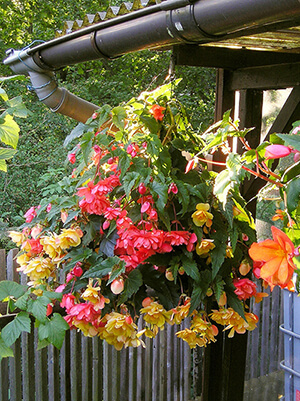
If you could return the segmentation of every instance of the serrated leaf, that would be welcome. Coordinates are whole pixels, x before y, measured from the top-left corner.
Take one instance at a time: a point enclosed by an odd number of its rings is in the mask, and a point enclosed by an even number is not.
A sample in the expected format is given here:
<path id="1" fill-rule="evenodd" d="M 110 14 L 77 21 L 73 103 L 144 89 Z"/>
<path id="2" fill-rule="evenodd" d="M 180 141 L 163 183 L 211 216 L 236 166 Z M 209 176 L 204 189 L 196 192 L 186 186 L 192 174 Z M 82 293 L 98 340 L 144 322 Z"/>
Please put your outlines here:
<path id="1" fill-rule="evenodd" d="M 129 274 L 126 280 L 125 279 L 124 289 L 119 299 L 118 303 L 119 305 L 125 302 L 135 293 L 136 293 L 143 283 L 142 276 L 141 272 L 137 269 L 133 269 Z"/>
<path id="2" fill-rule="evenodd" d="M 12 146 L 15 150 L 16 148 L 18 143 L 19 137 L 19 133 L 20 129 L 18 125 L 13 119 L 14 118 L 10 115 L 6 115 L 4 118 L 4 122 L 0 124 L 0 140 L 4 143 L 9 146 Z"/>
<path id="3" fill-rule="evenodd" d="M 47 318 L 46 316 L 47 306 L 51 301 L 48 297 L 44 296 L 40 296 L 35 299 L 36 300 L 30 299 L 28 302 L 28 309 L 27 307 L 28 312 L 32 314 L 35 318 L 41 322 L 45 322 Z"/>
<path id="4" fill-rule="evenodd" d="M 191 277 L 191 278 L 197 282 L 201 281 L 200 280 L 200 275 L 198 267 L 196 262 L 192 259 L 185 255 L 182 255 L 181 257 L 182 265 L 186 274 Z"/>
<path id="5" fill-rule="evenodd" d="M 122 184 L 127 197 L 129 197 L 129 195 L 132 189 L 140 178 L 140 174 L 138 172 L 132 171 L 134 172 L 129 172 L 124 176 Z"/>
<path id="6" fill-rule="evenodd" d="M 13 351 L 10 347 L 6 345 L 2 338 L 1 333 L 0 334 L 0 363 L 2 359 L 2 358 L 9 357 L 14 357 Z"/>
<path id="7" fill-rule="evenodd" d="M 100 260 L 97 264 L 92 267 L 87 271 L 83 274 L 82 278 L 100 278 L 105 276 L 111 272 L 114 266 L 119 264 L 120 260 L 119 258 L 115 256 L 116 257 L 110 257 L 104 260 Z"/>
<path id="8" fill-rule="evenodd" d="M 154 180 L 151 184 L 150 189 L 151 193 L 154 198 L 156 204 L 159 211 L 162 213 L 167 202 L 168 198 L 168 187 L 167 185 Z"/>
<path id="9" fill-rule="evenodd" d="M 123 273 L 125 272 L 126 265 L 125 261 L 119 259 L 119 263 L 114 265 L 110 275 L 110 277 L 107 283 L 108 284 L 110 284 L 112 281 Z"/>
<path id="10" fill-rule="evenodd" d="M 20 312 L 14 319 L 14 320 L 7 324 L 2 330 L 2 338 L 7 347 L 11 346 L 19 337 L 20 335 L 23 331 L 29 333 L 31 332 L 31 320 L 28 313 L 26 312 Z"/>
<path id="11" fill-rule="evenodd" d="M 54 313 L 51 319 L 47 319 L 45 324 L 39 324 L 38 331 L 38 336 L 40 341 L 47 340 L 57 348 L 60 349 L 62 346 L 65 337 L 65 333 L 69 328 L 69 326 L 62 316 L 58 313 Z"/>
<path id="12" fill-rule="evenodd" d="M 22 296 L 27 290 L 27 288 L 17 283 L 12 281 L 5 280 L 0 282 L 0 301 L 8 297 L 12 297 L 16 299 Z"/>

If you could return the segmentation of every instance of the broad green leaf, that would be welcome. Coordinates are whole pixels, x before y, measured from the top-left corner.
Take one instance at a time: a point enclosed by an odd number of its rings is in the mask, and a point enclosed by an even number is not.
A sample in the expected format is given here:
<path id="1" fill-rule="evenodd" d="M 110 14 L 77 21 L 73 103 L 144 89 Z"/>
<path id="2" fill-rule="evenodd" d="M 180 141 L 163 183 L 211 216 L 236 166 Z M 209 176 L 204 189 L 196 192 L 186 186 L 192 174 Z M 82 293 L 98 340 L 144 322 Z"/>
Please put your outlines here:
<path id="1" fill-rule="evenodd" d="M 0 98 L 1 98 L 5 101 L 7 101 L 9 99 L 7 94 L 5 90 L 4 89 L 0 87 Z"/>
<path id="2" fill-rule="evenodd" d="M 109 257 L 113 257 L 114 255 L 114 251 L 116 244 L 116 242 L 119 236 L 116 229 L 111 234 L 107 234 L 107 236 L 101 241 L 99 249 L 102 252 L 107 256 Z"/>
<path id="3" fill-rule="evenodd" d="M 162 183 L 155 180 L 151 183 L 150 188 L 150 189 L 152 196 L 153 196 L 158 209 L 160 212 L 164 212 L 163 211 L 168 199 L 168 187 L 167 185 Z"/>
<path id="4" fill-rule="evenodd" d="M 0 160 L 0 171 L 8 172 L 7 171 L 7 165 L 5 161 L 6 160 Z"/>
<path id="5" fill-rule="evenodd" d="M 88 129 L 87 125 L 83 124 L 84 123 L 79 123 L 71 132 L 65 139 L 64 142 L 63 146 L 66 147 L 75 139 L 81 137 Z"/>
<path id="6" fill-rule="evenodd" d="M 112 281 L 123 273 L 125 272 L 126 265 L 125 261 L 119 259 L 119 263 L 114 265 L 113 267 L 108 281 L 107 284 L 110 284 Z"/>
<path id="7" fill-rule="evenodd" d="M 239 315 L 245 319 L 244 309 L 243 306 L 242 301 L 239 300 L 237 296 L 234 292 L 235 288 L 233 284 L 231 282 L 229 285 L 227 282 L 224 288 L 227 296 L 227 301 L 229 306 L 233 308 Z"/>
<path id="8" fill-rule="evenodd" d="M 30 299 L 28 303 L 27 311 L 32 314 L 35 318 L 41 322 L 45 322 L 47 318 L 46 316 L 47 306 L 51 301 L 48 297 L 44 296 L 40 296 L 35 299 L 36 300 Z"/>
<path id="9" fill-rule="evenodd" d="M 159 123 L 152 117 L 154 116 L 145 115 L 141 115 L 140 118 L 141 120 L 149 130 L 151 133 L 152 134 L 157 134 L 157 133 L 159 129 Z"/>
<path id="10" fill-rule="evenodd" d="M 119 265 L 120 261 L 120 259 L 116 256 L 112 257 L 108 257 L 107 259 L 98 261 L 95 265 L 94 265 L 87 271 L 83 274 L 82 278 L 100 278 L 105 276 L 108 274 L 113 270 L 114 266 Z"/>
<path id="11" fill-rule="evenodd" d="M 214 191 L 214 195 L 216 195 L 222 204 L 226 203 L 227 196 L 229 191 L 231 187 L 231 180 L 230 173 L 228 170 L 224 170 L 218 174 L 215 181 Z"/>
<path id="12" fill-rule="evenodd" d="M 284 140 L 285 144 L 285 145 L 290 146 L 299 151 L 300 151 L 300 135 L 298 134 L 277 134 L 277 136 Z"/>
<path id="13" fill-rule="evenodd" d="M 181 259 L 183 268 L 184 268 L 185 273 L 198 283 L 200 280 L 200 276 L 198 267 L 196 261 L 191 258 L 185 255 L 182 255 Z"/>
<path id="14" fill-rule="evenodd" d="M 13 281 L 4 280 L 6 281 L 0 281 L 0 301 L 4 301 L 3 300 L 8 297 L 12 297 L 16 299 L 20 297 L 25 293 L 27 289 L 26 286 L 21 285 Z"/>
<path id="15" fill-rule="evenodd" d="M 123 186 L 127 197 L 129 197 L 129 195 L 131 191 L 135 186 L 135 185 L 140 178 L 140 176 L 139 172 L 132 171 L 134 172 L 128 172 L 124 177 L 123 182 Z"/>
<path id="16" fill-rule="evenodd" d="M 10 115 L 6 115 L 4 118 L 4 122 L 0 124 L 0 140 L 4 143 L 9 146 L 12 146 L 15 150 L 16 148 L 18 143 L 19 137 L 19 133 L 20 129 L 18 125 L 13 119 L 14 118 Z"/>
<path id="17" fill-rule="evenodd" d="M 15 149 L 7 148 L 2 148 L 1 146 L 0 151 L 0 160 L 6 160 L 11 158 L 15 155 L 16 151 Z"/>
<path id="18" fill-rule="evenodd" d="M 143 283 L 142 276 L 141 272 L 137 269 L 133 269 L 129 274 L 126 280 L 125 279 L 124 289 L 119 299 L 118 303 L 119 305 L 125 302 L 135 293 L 136 293 Z"/>
<path id="19" fill-rule="evenodd" d="M 31 330 L 31 320 L 28 313 L 26 312 L 20 312 L 14 319 L 14 320 L 7 324 L 2 330 L 2 338 L 4 342 L 8 347 L 12 345 L 19 337 L 22 332 L 24 331 L 30 334 Z"/>
<path id="20" fill-rule="evenodd" d="M 2 359 L 2 358 L 9 357 L 14 357 L 13 351 L 10 347 L 6 345 L 2 338 L 1 333 L 0 334 L 0 363 Z"/>
<path id="21" fill-rule="evenodd" d="M 65 333 L 69 328 L 69 326 L 62 316 L 58 313 L 54 313 L 51 319 L 47 319 L 45 323 L 38 326 L 38 336 L 40 341 L 47 340 L 57 348 L 60 349 L 62 346 L 65 337 Z"/>
<path id="22" fill-rule="evenodd" d="M 293 179 L 297 176 L 300 176 L 300 161 L 297 161 L 299 162 L 293 164 L 293 165 L 286 169 L 282 177 L 281 181 L 284 183 L 286 183 Z"/>
<path id="23" fill-rule="evenodd" d="M 123 130 L 124 128 L 125 120 L 127 115 L 126 113 L 126 109 L 123 107 L 119 106 L 112 108 L 112 118 L 113 122 L 119 129 Z"/>
<path id="24" fill-rule="evenodd" d="M 297 209 L 298 205 L 300 201 L 300 177 L 295 177 L 294 179 L 290 180 L 286 188 L 287 200 L 287 208 L 290 214 L 291 213 Z"/>

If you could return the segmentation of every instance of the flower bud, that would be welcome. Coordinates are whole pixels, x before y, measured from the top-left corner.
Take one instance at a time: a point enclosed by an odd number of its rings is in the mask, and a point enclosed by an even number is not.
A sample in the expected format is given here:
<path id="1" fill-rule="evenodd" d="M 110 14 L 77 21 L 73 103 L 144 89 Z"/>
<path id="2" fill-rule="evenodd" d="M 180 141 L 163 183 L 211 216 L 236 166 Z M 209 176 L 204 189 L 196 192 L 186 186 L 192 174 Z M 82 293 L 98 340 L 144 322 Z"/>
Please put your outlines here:
<path id="1" fill-rule="evenodd" d="M 124 282 L 122 278 L 120 278 L 112 281 L 111 286 L 111 290 L 115 295 L 119 294 L 123 291 L 124 287 Z"/>

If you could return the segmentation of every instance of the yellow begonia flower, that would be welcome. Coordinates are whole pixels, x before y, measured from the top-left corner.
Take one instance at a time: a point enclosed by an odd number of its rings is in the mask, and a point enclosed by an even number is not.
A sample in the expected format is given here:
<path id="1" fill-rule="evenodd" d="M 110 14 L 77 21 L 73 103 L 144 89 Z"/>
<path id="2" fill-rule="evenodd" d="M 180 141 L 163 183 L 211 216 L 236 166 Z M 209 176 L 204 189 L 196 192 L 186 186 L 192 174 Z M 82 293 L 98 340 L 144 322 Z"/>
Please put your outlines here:
<path id="1" fill-rule="evenodd" d="M 169 323 L 171 318 L 172 312 L 172 310 L 168 311 L 165 310 L 162 305 L 161 306 L 158 302 L 152 301 L 149 305 L 139 310 L 142 315 L 144 313 L 143 319 L 152 326 L 158 326 L 162 331 L 166 322 Z"/>
<path id="2" fill-rule="evenodd" d="M 209 204 L 205 203 L 198 203 L 196 207 L 197 210 L 192 214 L 192 218 L 195 225 L 201 227 L 205 224 L 207 227 L 211 227 L 212 223 L 213 215 L 209 212 L 210 206 Z"/>
<path id="3" fill-rule="evenodd" d="M 49 258 L 44 259 L 43 257 L 32 258 L 26 265 L 24 265 L 17 269 L 18 271 L 22 271 L 24 273 L 29 277 L 31 281 L 37 281 L 43 279 L 45 279 L 51 276 L 55 269 L 55 266 Z"/>
<path id="4" fill-rule="evenodd" d="M 235 311 L 231 308 L 225 309 L 225 308 L 218 311 L 213 309 L 213 313 L 209 316 L 217 323 L 226 326 L 223 331 L 230 330 L 228 337 L 233 337 L 235 332 L 239 334 L 245 334 L 246 330 L 251 331 L 255 329 L 258 321 L 258 317 L 252 313 L 245 313 L 245 321 L 243 317 L 242 317 Z"/>
<path id="5" fill-rule="evenodd" d="M 213 244 L 213 240 L 209 239 L 202 239 L 200 243 L 197 243 L 196 247 L 196 251 L 198 255 L 203 256 L 208 255 L 208 254 L 211 250 L 215 248 L 215 245 Z"/>
<path id="6" fill-rule="evenodd" d="M 144 343 L 138 338 L 139 336 L 136 324 L 134 324 L 132 318 L 128 313 L 124 315 L 116 312 L 112 312 L 104 316 L 101 320 L 101 326 L 98 330 L 99 334 L 99 337 L 115 347 L 117 350 L 121 350 L 123 346 L 126 348 L 130 346 L 136 347 Z"/>
<path id="7" fill-rule="evenodd" d="M 9 236 L 16 245 L 19 246 L 25 241 L 26 237 L 22 232 L 10 231 L 8 234 Z"/>
<path id="8" fill-rule="evenodd" d="M 57 235 L 56 234 L 52 234 L 49 236 L 45 236 L 41 237 L 40 242 L 43 247 L 45 254 L 46 252 L 53 261 L 59 261 L 64 255 L 62 248 L 60 246 L 60 241 Z"/>
<path id="9" fill-rule="evenodd" d="M 64 250 L 69 248 L 78 246 L 81 242 L 81 238 L 83 234 L 81 230 L 79 229 L 73 229 L 69 228 L 71 229 L 63 229 L 61 234 L 58 236 L 60 248 Z"/>

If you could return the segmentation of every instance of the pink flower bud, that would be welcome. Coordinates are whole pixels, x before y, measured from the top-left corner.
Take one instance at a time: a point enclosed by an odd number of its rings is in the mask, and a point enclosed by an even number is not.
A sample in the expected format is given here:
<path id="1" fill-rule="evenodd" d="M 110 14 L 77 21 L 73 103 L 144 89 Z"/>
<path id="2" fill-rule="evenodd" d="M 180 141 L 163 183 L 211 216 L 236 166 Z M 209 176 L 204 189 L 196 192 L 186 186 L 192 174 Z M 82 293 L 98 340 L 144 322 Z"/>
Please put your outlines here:
<path id="1" fill-rule="evenodd" d="M 272 144 L 274 145 L 270 145 L 265 148 L 265 158 L 266 160 L 271 159 L 276 159 L 288 156 L 291 152 L 291 150 L 289 147 L 282 145 L 276 144 Z"/>
<path id="2" fill-rule="evenodd" d="M 47 213 L 49 213 L 51 211 L 52 205 L 53 204 L 49 203 L 46 209 Z"/>
<path id="3" fill-rule="evenodd" d="M 147 192 L 147 188 L 144 183 L 140 183 L 138 188 L 138 192 L 142 195 L 143 195 Z"/>
<path id="4" fill-rule="evenodd" d="M 76 161 L 76 155 L 75 153 L 72 153 L 68 154 L 68 159 L 71 164 L 74 164 Z"/>
<path id="5" fill-rule="evenodd" d="M 111 290 L 115 295 L 119 294 L 123 291 L 124 287 L 124 282 L 122 278 L 118 279 L 116 279 L 112 281 L 111 286 Z"/>
<path id="6" fill-rule="evenodd" d="M 24 215 L 24 216 L 26 219 L 26 223 L 30 223 L 36 216 L 37 215 L 34 207 L 31 207 L 31 208 L 27 210 L 27 211 Z"/>

